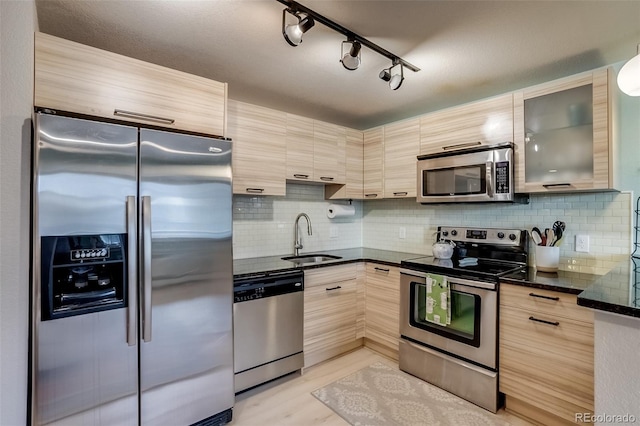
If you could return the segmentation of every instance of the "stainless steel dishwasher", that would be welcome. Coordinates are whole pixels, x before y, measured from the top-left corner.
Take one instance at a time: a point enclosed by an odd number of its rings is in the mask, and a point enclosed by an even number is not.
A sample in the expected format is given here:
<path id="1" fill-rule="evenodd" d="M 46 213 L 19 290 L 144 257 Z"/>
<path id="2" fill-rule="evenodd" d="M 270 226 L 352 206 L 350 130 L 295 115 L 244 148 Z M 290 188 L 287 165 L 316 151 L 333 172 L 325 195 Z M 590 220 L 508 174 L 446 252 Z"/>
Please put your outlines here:
<path id="1" fill-rule="evenodd" d="M 285 272 L 260 274 L 234 279 L 234 305 L 233 309 L 234 327 L 234 357 L 235 391 L 237 393 L 300 369 L 304 365 L 303 348 L 303 302 L 304 276 L 301 270 Z"/>

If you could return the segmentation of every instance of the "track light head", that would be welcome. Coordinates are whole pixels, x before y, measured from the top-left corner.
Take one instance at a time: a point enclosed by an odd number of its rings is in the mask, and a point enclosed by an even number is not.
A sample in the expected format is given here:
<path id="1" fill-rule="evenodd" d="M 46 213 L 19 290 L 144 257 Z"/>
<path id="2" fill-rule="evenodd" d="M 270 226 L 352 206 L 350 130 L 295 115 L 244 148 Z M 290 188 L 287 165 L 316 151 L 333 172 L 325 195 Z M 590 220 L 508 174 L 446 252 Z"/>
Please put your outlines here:
<path id="1" fill-rule="evenodd" d="M 295 11 L 287 8 L 283 10 L 282 28 L 282 32 L 285 39 L 291 46 L 298 46 L 302 41 L 302 35 L 315 25 L 315 21 L 311 16 L 305 15 L 304 17 Z M 298 21 L 297 24 L 286 24 L 286 14 L 288 13 L 296 17 Z"/>
<path id="2" fill-rule="evenodd" d="M 399 61 L 395 60 L 390 67 L 382 70 L 379 74 L 379 78 L 384 81 L 389 83 L 389 87 L 393 90 L 397 90 L 402 84 L 404 79 L 403 70 L 403 65 Z M 400 73 L 391 74 L 391 70 L 398 65 L 400 66 Z"/>
<path id="3" fill-rule="evenodd" d="M 344 67 L 349 70 L 356 70 L 361 63 L 361 46 L 360 42 L 353 40 L 348 40 L 341 43 L 343 52 L 341 61 Z M 348 52 L 344 53 L 345 44 L 350 44 L 350 48 Z"/>
<path id="4" fill-rule="evenodd" d="M 390 70 L 392 68 L 386 68 L 388 69 L 383 69 L 379 74 L 379 78 L 386 82 L 390 81 L 391 77 Z"/>

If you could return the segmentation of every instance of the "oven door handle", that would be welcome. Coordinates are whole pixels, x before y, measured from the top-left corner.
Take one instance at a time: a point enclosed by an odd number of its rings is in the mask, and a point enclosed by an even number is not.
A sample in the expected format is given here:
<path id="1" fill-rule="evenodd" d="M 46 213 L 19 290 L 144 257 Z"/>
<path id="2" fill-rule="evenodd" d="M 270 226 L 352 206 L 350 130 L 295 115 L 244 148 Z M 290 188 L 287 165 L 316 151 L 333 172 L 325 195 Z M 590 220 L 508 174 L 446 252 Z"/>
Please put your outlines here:
<path id="1" fill-rule="evenodd" d="M 449 284 L 456 284 L 471 287 L 487 289 L 492 290 L 496 290 L 496 283 L 492 283 L 465 279 L 445 276 Z M 400 273 L 402 274 L 415 276 L 421 278 L 426 278 L 430 273 L 426 273 L 407 269 L 400 269 Z"/>

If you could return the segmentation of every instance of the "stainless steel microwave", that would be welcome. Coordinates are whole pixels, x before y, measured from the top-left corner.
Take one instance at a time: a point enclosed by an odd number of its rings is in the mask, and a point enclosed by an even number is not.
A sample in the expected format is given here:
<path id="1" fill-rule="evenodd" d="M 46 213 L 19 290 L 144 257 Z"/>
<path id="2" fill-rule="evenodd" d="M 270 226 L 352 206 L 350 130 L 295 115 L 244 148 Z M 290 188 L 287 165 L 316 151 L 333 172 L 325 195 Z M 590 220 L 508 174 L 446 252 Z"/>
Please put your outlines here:
<path id="1" fill-rule="evenodd" d="M 433 203 L 491 202 L 528 202 L 528 196 L 516 196 L 514 192 L 514 161 L 513 157 L 514 145 L 511 141 L 494 145 L 482 145 L 470 148 L 418 156 L 417 171 L 417 201 L 422 204 Z"/>

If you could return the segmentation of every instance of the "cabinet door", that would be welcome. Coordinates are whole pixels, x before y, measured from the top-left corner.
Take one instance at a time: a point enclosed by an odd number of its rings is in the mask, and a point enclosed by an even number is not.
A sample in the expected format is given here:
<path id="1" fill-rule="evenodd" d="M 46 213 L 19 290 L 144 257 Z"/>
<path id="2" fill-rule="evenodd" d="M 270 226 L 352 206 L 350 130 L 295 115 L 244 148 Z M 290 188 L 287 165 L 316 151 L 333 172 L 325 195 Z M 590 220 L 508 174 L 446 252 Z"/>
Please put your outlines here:
<path id="1" fill-rule="evenodd" d="M 304 311 L 304 346 L 305 368 L 335 356 L 361 345 L 356 336 L 357 313 L 355 308 L 358 300 L 357 293 L 356 264 L 327 267 L 305 272 Z"/>
<path id="2" fill-rule="evenodd" d="M 417 170 L 417 156 L 419 152 L 420 138 L 420 122 L 418 118 L 410 120 L 396 123 L 384 126 L 384 198 L 416 197 Z"/>
<path id="3" fill-rule="evenodd" d="M 399 324 L 400 284 L 400 277 L 399 268 L 372 263 L 366 263 L 365 318 L 365 332 L 366 344 L 392 358 L 398 359 Z"/>
<path id="4" fill-rule="evenodd" d="M 421 137 L 420 142 L 420 154 L 436 153 L 463 148 L 513 141 L 513 94 L 508 94 L 455 107 L 422 116 L 420 120 Z"/>
<path id="5" fill-rule="evenodd" d="M 346 137 L 345 128 L 332 124 L 318 121 L 314 121 L 314 149 L 313 165 L 314 171 L 314 180 L 318 182 L 327 183 L 335 183 L 344 184 L 346 180 Z"/>
<path id="6" fill-rule="evenodd" d="M 613 185 L 610 167 L 611 156 L 608 84 L 610 76 L 607 68 L 528 88 L 514 94 L 515 141 L 516 145 L 516 191 L 521 192 L 563 192 L 579 190 L 613 189 Z"/>
<path id="7" fill-rule="evenodd" d="M 384 130 L 382 126 L 377 128 L 366 130 L 363 135 L 364 153 L 364 184 L 364 199 L 379 199 L 383 197 L 383 180 L 384 176 L 383 169 L 383 146 Z"/>
<path id="8" fill-rule="evenodd" d="M 286 191 L 285 169 L 286 157 L 285 149 L 286 129 L 286 114 L 278 111 L 235 101 L 229 101 L 229 134 L 233 141 L 233 193 L 238 194 L 255 194 L 285 196 Z"/>
<path id="9" fill-rule="evenodd" d="M 363 132 L 355 129 L 346 129 L 346 185 L 325 185 L 325 198 L 330 199 L 363 199 Z"/>
<path id="10" fill-rule="evenodd" d="M 507 395 L 507 407 L 510 408 L 510 401 L 517 401 L 521 405 L 535 407 L 536 418 L 544 423 L 550 424 L 547 419 L 556 417 L 569 422 L 575 421 L 575 413 L 594 412 L 594 344 L 593 313 L 588 309 L 577 306 L 576 296 L 512 285 L 500 284 L 500 291 L 499 353 L 500 359 L 500 391 Z M 514 404 L 511 409 L 519 411 Z"/>
<path id="11" fill-rule="evenodd" d="M 225 129 L 227 90 L 226 84 L 152 64 L 41 33 L 35 33 L 35 57 L 34 106 L 127 121 L 151 124 L 158 126 L 222 136 L 226 136 Z"/>
<path id="12" fill-rule="evenodd" d="M 287 118 L 286 131 L 286 179 L 290 180 L 309 181 L 313 181 L 314 153 L 314 120 L 308 118 L 286 113 Z"/>

